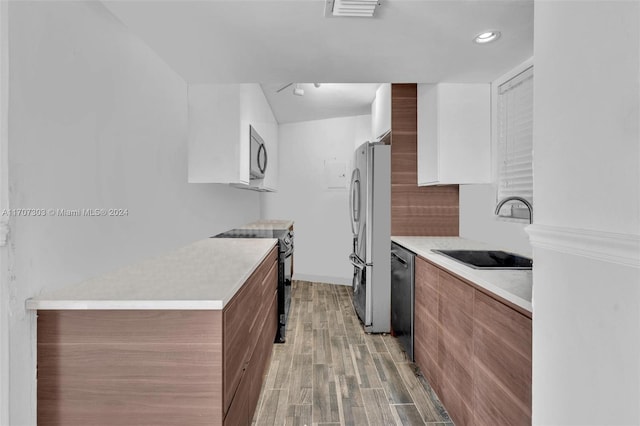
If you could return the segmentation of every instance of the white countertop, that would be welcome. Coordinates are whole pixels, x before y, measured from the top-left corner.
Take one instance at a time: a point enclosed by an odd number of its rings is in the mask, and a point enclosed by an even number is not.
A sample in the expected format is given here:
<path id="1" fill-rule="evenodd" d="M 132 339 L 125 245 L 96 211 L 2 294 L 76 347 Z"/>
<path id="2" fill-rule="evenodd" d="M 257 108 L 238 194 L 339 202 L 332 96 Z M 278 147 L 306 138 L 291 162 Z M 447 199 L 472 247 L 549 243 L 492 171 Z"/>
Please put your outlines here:
<path id="1" fill-rule="evenodd" d="M 391 240 L 424 258 L 461 277 L 528 311 L 532 313 L 532 270 L 480 270 L 469 267 L 449 258 L 431 251 L 433 249 L 445 249 L 498 250 L 502 249 L 487 244 L 457 237 L 416 237 L 392 236 Z"/>
<path id="2" fill-rule="evenodd" d="M 95 278 L 48 293 L 44 293 L 26 301 L 27 309 L 165 309 L 193 309 L 220 310 L 227 304 L 275 245 L 278 240 L 269 238 L 246 239 L 238 238 L 227 239 L 221 238 L 208 238 L 191 244 L 166 254 L 125 267 Z"/>
<path id="3" fill-rule="evenodd" d="M 284 220 L 270 219 L 268 220 L 261 220 L 244 225 L 239 228 L 240 229 L 288 229 L 294 224 L 294 220 Z"/>

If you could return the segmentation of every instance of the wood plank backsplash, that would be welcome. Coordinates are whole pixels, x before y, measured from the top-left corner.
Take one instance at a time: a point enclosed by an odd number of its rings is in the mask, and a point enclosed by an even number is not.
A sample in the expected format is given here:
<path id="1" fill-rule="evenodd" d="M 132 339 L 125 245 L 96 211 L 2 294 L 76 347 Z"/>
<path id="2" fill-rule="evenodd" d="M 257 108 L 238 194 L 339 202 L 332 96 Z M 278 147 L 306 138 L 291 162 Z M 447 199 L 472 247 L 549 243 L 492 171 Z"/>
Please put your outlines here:
<path id="1" fill-rule="evenodd" d="M 417 184 L 417 84 L 392 84 L 391 93 L 391 185 L 391 234 L 398 236 L 459 236 L 459 185 L 451 185 L 420 187 Z"/>

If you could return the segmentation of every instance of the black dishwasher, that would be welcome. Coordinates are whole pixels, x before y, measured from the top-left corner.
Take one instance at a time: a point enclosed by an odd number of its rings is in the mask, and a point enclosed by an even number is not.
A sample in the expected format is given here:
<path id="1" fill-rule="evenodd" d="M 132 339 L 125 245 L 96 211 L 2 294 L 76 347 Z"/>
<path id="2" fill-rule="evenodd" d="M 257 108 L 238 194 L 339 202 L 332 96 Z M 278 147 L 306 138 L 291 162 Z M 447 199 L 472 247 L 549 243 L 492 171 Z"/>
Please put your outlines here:
<path id="1" fill-rule="evenodd" d="M 413 350 L 414 344 L 414 260 L 415 254 L 393 242 L 391 244 L 391 325 L 392 331 L 404 349 L 410 361 L 414 360 Z"/>

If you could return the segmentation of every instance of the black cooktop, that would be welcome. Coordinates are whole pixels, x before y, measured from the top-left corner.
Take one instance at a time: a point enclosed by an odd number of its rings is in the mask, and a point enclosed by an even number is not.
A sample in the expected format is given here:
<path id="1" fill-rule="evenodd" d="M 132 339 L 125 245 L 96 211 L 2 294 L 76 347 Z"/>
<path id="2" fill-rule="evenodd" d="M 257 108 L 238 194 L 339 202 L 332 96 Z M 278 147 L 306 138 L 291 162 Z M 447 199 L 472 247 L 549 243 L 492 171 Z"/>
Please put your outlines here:
<path id="1" fill-rule="evenodd" d="M 276 238 L 280 239 L 285 237 L 289 231 L 286 229 L 233 229 L 216 235 L 211 238 Z"/>
<path id="2" fill-rule="evenodd" d="M 432 251 L 446 256 L 475 269 L 502 269 L 531 270 L 533 263 L 532 259 L 521 256 L 515 254 L 502 251 L 490 250 L 438 250 L 432 249 Z"/>

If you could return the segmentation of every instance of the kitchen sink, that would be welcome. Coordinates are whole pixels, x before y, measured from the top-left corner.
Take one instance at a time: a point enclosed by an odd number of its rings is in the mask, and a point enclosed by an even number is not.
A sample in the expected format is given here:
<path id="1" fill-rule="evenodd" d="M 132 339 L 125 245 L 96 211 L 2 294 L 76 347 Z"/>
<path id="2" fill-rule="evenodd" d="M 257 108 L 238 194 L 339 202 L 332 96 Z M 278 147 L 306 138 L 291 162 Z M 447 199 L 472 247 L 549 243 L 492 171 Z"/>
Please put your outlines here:
<path id="1" fill-rule="evenodd" d="M 433 252 L 443 255 L 475 269 L 499 270 L 503 269 L 516 270 L 531 270 L 533 263 L 532 259 L 511 253 L 493 250 L 440 250 L 432 249 Z"/>

